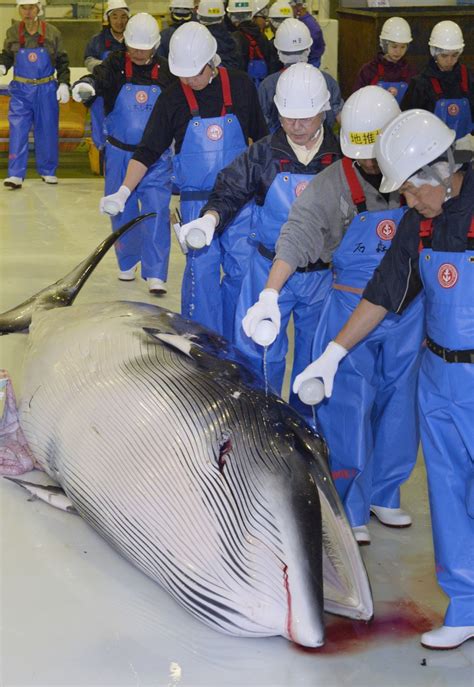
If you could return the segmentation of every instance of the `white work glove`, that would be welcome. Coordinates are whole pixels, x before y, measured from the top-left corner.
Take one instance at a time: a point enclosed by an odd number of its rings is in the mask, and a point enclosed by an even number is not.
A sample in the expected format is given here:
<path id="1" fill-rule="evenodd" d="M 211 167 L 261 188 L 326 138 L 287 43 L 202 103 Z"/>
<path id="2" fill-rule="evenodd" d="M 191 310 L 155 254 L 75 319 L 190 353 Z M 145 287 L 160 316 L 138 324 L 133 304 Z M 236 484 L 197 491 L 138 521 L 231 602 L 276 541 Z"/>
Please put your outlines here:
<path id="1" fill-rule="evenodd" d="M 67 84 L 63 83 L 60 83 L 57 89 L 57 99 L 61 104 L 65 104 L 69 102 L 70 97 L 69 88 Z"/>
<path id="2" fill-rule="evenodd" d="M 6 74 L 7 70 L 5 65 L 0 65 L 0 76 L 2 76 Z"/>
<path id="3" fill-rule="evenodd" d="M 96 93 L 95 89 L 91 84 L 83 82 L 75 84 L 72 89 L 72 96 L 74 101 L 79 102 L 86 102 L 92 98 Z"/>
<path id="4" fill-rule="evenodd" d="M 125 207 L 126 202 L 131 193 L 130 189 L 122 184 L 116 193 L 105 196 L 101 198 L 99 208 L 101 213 L 113 216 L 123 212 Z"/>
<path id="5" fill-rule="evenodd" d="M 294 380 L 293 391 L 296 395 L 304 381 L 314 378 L 320 378 L 324 385 L 325 396 L 329 398 L 332 394 L 334 380 L 340 361 L 347 355 L 348 351 L 338 343 L 331 341 L 319 358 L 306 367 Z"/>
<path id="6" fill-rule="evenodd" d="M 278 304 L 279 292 L 271 288 L 265 288 L 259 295 L 259 300 L 252 306 L 248 309 L 246 314 L 242 321 L 242 327 L 246 335 L 253 339 L 259 324 L 264 320 L 271 320 L 275 326 L 278 334 L 280 330 L 281 322 L 281 316 Z"/>
<path id="7" fill-rule="evenodd" d="M 209 246 L 212 241 L 217 223 L 217 220 L 215 216 L 211 214 L 205 214 L 204 216 L 182 225 L 177 232 L 179 242 L 182 244 L 187 243 L 187 239 L 190 232 L 194 229 L 201 231 L 204 235 L 205 241 L 205 245 Z M 195 248 L 194 244 L 190 241 L 190 248 Z"/>

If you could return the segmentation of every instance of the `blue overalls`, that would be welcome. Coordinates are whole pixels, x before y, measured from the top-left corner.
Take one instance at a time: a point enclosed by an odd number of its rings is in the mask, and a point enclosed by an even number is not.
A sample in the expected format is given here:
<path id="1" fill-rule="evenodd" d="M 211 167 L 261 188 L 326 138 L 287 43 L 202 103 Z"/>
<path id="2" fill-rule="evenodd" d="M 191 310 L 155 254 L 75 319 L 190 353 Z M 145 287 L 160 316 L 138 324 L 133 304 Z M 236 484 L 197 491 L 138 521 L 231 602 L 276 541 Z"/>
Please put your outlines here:
<path id="1" fill-rule="evenodd" d="M 457 98 L 444 98 L 440 81 L 434 77 L 430 78 L 437 99 L 434 112 L 448 127 L 456 132 L 456 140 L 470 134 L 474 127 L 468 95 L 469 91 L 467 67 L 461 63 L 460 68 L 461 77 L 460 88 L 465 97 Z"/>
<path id="2" fill-rule="evenodd" d="M 58 85 L 54 77 L 54 69 L 48 51 L 43 47 L 46 29 L 45 21 L 40 23 L 38 47 L 25 49 L 25 25 L 23 21 L 19 25 L 19 40 L 20 48 L 15 57 L 14 75 L 9 87 L 10 100 L 8 117 L 9 121 L 9 148 L 8 175 L 25 179 L 28 155 L 28 137 L 30 129 L 34 127 L 35 150 L 37 171 L 42 176 L 55 176 L 58 163 L 59 107 L 56 94 Z"/>
<path id="3" fill-rule="evenodd" d="M 281 328 L 276 340 L 266 349 L 264 370 L 264 348 L 245 335 L 241 323 L 249 308 L 256 302 L 267 281 L 275 254 L 275 248 L 282 226 L 287 220 L 293 203 L 314 177 L 314 174 L 296 174 L 284 171 L 289 160 L 280 160 L 280 169 L 268 189 L 263 206 L 255 206 L 255 225 L 258 246 L 251 259 L 249 268 L 244 278 L 237 306 L 235 325 L 235 344 L 246 356 L 253 367 L 261 374 L 265 371 L 267 382 L 275 393 L 280 394 L 283 382 L 288 346 L 287 328 L 291 314 L 293 314 L 295 347 L 290 389 L 295 378 L 311 361 L 311 345 L 315 328 L 323 301 L 330 287 L 331 279 L 329 264 L 320 260 L 303 268 L 298 268 L 280 291 L 278 302 L 281 315 Z M 290 404 L 303 415 L 310 416 L 311 409 L 301 402 L 296 394 L 290 393 Z M 323 168 L 332 162 L 334 156 L 327 154 L 320 157 Z"/>
<path id="4" fill-rule="evenodd" d="M 397 509 L 400 505 L 400 485 L 407 480 L 415 465 L 419 440 L 416 398 L 416 390 L 421 348 L 424 335 L 424 303 L 420 294 L 402 315 L 388 314 L 380 325 L 358 344 L 340 364 L 335 380 L 333 394 L 316 408 L 319 427 L 328 443 L 332 476 L 352 527 L 368 523 L 370 504 Z M 317 358 L 340 330 L 360 301 L 364 287 L 389 247 L 406 208 L 370 212 L 366 211 L 364 194 L 350 159 L 344 157 L 343 166 L 354 204 L 358 210 L 337 250 L 333 254 L 334 284 L 323 306 L 313 345 L 313 359 Z"/>
<path id="5" fill-rule="evenodd" d="M 258 89 L 259 85 L 268 74 L 268 68 L 263 55 L 256 41 L 253 37 L 241 30 L 242 34 L 248 43 L 248 57 L 249 57 L 247 69 L 247 73 Z"/>
<path id="6" fill-rule="evenodd" d="M 383 63 L 378 63 L 377 68 L 377 73 L 372 80 L 370 85 L 376 85 L 390 92 L 396 99 L 398 104 L 400 104 L 407 90 L 409 78 L 407 66 L 404 66 L 401 72 L 401 81 L 391 82 L 385 80 L 385 69 Z"/>
<path id="7" fill-rule="evenodd" d="M 104 101 L 102 96 L 97 96 L 89 109 L 91 121 L 91 131 L 94 144 L 98 150 L 102 150 L 104 148 L 106 140 L 105 122 Z M 100 57 L 103 62 L 109 54 L 111 47 L 111 39 L 105 39 L 105 48 Z"/>
<path id="8" fill-rule="evenodd" d="M 420 234 L 420 271 L 426 296 L 427 349 L 421 363 L 418 392 L 421 437 L 428 483 L 437 580 L 439 584 L 450 600 L 444 623 L 448 626 L 474 626 L 474 219 L 472 219 L 468 236 L 468 250 L 461 252 L 432 251 L 431 246 L 432 220 L 421 221 Z"/>
<path id="9" fill-rule="evenodd" d="M 120 270 L 125 271 L 130 269 L 140 261 L 142 278 L 158 278 L 166 281 L 168 268 L 170 245 L 169 205 L 171 192 L 171 153 L 168 149 L 148 170 L 145 176 L 127 201 L 124 211 L 111 219 L 114 231 L 139 214 L 139 200 L 141 213 L 156 212 L 157 216 L 141 223 L 139 227 L 126 233 L 115 245 L 118 262 Z M 147 85 L 132 84 L 133 67 L 130 57 L 126 52 L 125 57 L 125 72 L 126 82 L 121 88 L 113 110 L 106 118 L 107 138 L 105 149 L 105 195 L 115 193 L 119 188 L 125 176 L 128 164 L 136 147 L 139 143 L 154 105 L 162 90 L 158 87 L 159 66 L 155 64 L 151 72 L 152 84 Z"/>
<path id="10" fill-rule="evenodd" d="M 248 265 L 248 261 L 253 248 L 249 238 L 252 214 L 252 204 L 248 202 L 220 236 L 215 235 L 210 245 L 198 250 L 190 250 L 187 255 L 182 284 L 182 313 L 184 317 L 194 320 L 232 340 L 235 309 L 242 279 Z M 199 217 L 200 211 L 206 202 L 214 185 L 218 172 L 232 162 L 247 146 L 238 118 L 232 111 L 232 99 L 227 69 L 219 68 L 223 97 L 222 116 L 203 118 L 199 115 L 199 108 L 193 90 L 185 84 L 181 85 L 192 115 L 187 127 L 181 149 L 174 159 L 176 182 L 181 191 L 180 204 L 183 223 L 189 222 Z M 221 264 L 224 272 L 221 284 Z"/>

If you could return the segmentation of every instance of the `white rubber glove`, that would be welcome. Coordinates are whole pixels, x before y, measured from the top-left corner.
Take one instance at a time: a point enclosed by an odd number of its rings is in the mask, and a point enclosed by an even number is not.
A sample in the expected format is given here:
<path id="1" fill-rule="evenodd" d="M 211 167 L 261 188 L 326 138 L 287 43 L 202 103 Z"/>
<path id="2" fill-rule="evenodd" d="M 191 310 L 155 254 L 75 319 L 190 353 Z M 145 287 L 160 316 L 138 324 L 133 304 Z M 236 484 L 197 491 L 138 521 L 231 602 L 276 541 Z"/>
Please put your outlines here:
<path id="1" fill-rule="evenodd" d="M 212 241 L 217 223 L 217 220 L 213 214 L 205 214 L 204 216 L 182 225 L 179 229 L 178 241 L 182 244 L 187 242 L 187 238 L 191 230 L 196 229 L 204 233 L 205 241 L 205 245 L 209 246 Z M 194 247 L 192 244 L 190 247 Z"/>
<path id="2" fill-rule="evenodd" d="M 57 99 L 61 104 L 65 104 L 69 102 L 70 97 L 69 88 L 67 84 L 63 83 L 60 83 L 57 89 Z"/>
<path id="3" fill-rule="evenodd" d="M 277 329 L 277 334 L 279 333 L 281 324 L 281 316 L 278 304 L 279 293 L 275 289 L 265 288 L 259 295 L 259 300 L 252 306 L 248 309 L 246 314 L 242 321 L 242 327 L 246 335 L 253 339 L 258 326 L 263 320 L 271 320 Z"/>
<path id="4" fill-rule="evenodd" d="M 329 398 L 332 394 L 333 388 L 334 378 L 341 360 L 347 355 L 348 351 L 342 346 L 333 341 L 331 341 L 319 358 L 306 367 L 304 371 L 295 378 L 293 386 L 293 392 L 297 394 L 302 383 L 307 380 L 313 378 L 320 378 L 324 385 L 325 396 Z"/>
<path id="5" fill-rule="evenodd" d="M 5 65 L 0 65 L 0 76 L 2 76 L 6 74 L 7 70 Z"/>
<path id="6" fill-rule="evenodd" d="M 92 98 L 96 93 L 94 87 L 90 84 L 84 82 L 80 82 L 75 84 L 72 89 L 72 96 L 74 101 L 79 102 L 86 102 Z"/>
<path id="7" fill-rule="evenodd" d="M 105 196 L 101 198 L 99 208 L 101 213 L 114 216 L 124 211 L 126 202 L 131 193 L 130 189 L 122 184 L 116 193 Z"/>

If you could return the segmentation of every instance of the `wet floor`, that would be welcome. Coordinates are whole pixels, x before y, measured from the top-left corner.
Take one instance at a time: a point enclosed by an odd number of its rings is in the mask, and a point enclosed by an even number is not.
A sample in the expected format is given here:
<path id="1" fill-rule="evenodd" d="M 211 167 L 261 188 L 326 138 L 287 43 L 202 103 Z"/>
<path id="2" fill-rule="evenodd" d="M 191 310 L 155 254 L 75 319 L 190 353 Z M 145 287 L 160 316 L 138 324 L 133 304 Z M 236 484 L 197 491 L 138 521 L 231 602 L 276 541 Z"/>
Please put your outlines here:
<path id="1" fill-rule="evenodd" d="M 327 641 L 321 650 L 300 649 L 281 638 L 239 639 L 218 634 L 190 616 L 155 584 L 112 550 L 82 519 L 29 499 L 26 492 L 11 482 L 0 480 L 0 538 L 1 607 L 0 684 L 4 687 L 86 687 L 145 686 L 155 687 L 232 686 L 260 687 L 309 686 L 396 687 L 441 686 L 471 687 L 474 683 L 474 640 L 450 652 L 432 652 L 419 645 L 419 633 L 441 623 L 446 602 L 435 581 L 424 468 L 421 456 L 414 474 L 402 493 L 402 504 L 414 517 L 414 526 L 405 530 L 390 530 L 371 520 L 372 544 L 362 550 L 375 598 L 375 620 L 368 624 L 327 616 Z M 101 180 L 65 180 L 55 187 L 28 180 L 20 192 L 0 191 L 2 221 L 0 259 L 0 312 L 14 306 L 67 273 L 91 251 L 109 231 L 109 220 L 97 212 L 102 186 Z M 179 311 L 179 290 L 184 259 L 174 241 L 167 295 L 161 298 L 150 296 L 143 281 L 119 283 L 113 251 L 105 258 L 77 298 L 78 303 L 123 299 L 148 301 Z M 28 335 L 17 334 L 0 338 L 0 366 L 10 371 L 18 396 L 21 391 L 22 362 Z M 39 482 L 42 473 L 32 475 Z"/>

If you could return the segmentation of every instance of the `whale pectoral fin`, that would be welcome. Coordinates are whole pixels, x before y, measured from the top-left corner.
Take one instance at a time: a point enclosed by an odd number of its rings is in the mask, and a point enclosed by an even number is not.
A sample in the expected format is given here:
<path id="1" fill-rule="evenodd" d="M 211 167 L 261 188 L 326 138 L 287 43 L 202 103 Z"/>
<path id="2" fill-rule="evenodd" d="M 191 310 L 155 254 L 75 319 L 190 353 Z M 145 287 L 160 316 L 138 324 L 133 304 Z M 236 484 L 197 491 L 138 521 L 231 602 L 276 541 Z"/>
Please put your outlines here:
<path id="1" fill-rule="evenodd" d="M 54 507 L 67 512 L 77 514 L 76 508 L 70 499 L 66 495 L 60 486 L 51 484 L 44 485 L 8 476 L 4 476 L 4 478 L 24 488 L 30 495 L 27 501 L 34 501 L 38 499 Z"/>

